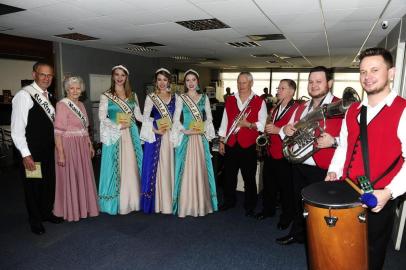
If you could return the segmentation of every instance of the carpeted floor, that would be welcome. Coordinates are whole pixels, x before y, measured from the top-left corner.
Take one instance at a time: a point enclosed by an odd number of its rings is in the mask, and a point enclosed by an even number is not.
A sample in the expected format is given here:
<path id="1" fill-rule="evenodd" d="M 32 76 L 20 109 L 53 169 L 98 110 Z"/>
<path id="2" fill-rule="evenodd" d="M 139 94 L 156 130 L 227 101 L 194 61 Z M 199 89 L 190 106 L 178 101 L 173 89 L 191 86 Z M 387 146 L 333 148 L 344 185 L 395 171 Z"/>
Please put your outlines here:
<path id="1" fill-rule="evenodd" d="M 22 188 L 16 169 L 10 168 L 0 173 L 1 192 L 0 199 L 0 269 L 36 269 L 40 270 L 51 269 L 150 269 L 196 269 L 306 269 L 305 246 L 298 244 L 283 247 L 275 243 L 275 238 L 282 236 L 286 233 L 276 230 L 277 217 L 270 218 L 260 222 L 244 216 L 244 211 L 241 205 L 242 195 L 237 208 L 224 212 L 212 214 L 205 217 L 181 219 L 170 215 L 149 215 L 134 213 L 124 216 L 111 216 L 104 214 L 98 217 L 81 220 L 80 222 L 57 224 L 44 223 L 47 233 L 41 236 L 30 233 L 25 210 Z M 404 242 L 400 251 L 395 251 L 391 242 L 384 269 L 404 269 L 406 264 L 405 247 Z"/>

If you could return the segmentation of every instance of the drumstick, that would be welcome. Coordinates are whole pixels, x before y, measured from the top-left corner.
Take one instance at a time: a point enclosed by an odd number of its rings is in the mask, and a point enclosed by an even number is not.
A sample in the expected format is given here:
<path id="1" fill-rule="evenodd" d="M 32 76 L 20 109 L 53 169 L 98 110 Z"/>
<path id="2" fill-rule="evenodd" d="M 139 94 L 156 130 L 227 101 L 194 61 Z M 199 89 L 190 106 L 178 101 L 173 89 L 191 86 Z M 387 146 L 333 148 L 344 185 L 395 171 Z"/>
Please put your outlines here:
<path id="1" fill-rule="evenodd" d="M 361 189 L 352 181 L 348 178 L 343 179 L 356 191 L 361 195 L 360 199 L 362 203 L 366 205 L 370 208 L 375 208 L 377 205 L 377 200 L 376 196 L 372 193 L 366 193 Z"/>
<path id="2" fill-rule="evenodd" d="M 343 179 L 356 191 L 360 194 L 362 195 L 365 192 L 357 186 L 353 181 L 348 178 Z"/>

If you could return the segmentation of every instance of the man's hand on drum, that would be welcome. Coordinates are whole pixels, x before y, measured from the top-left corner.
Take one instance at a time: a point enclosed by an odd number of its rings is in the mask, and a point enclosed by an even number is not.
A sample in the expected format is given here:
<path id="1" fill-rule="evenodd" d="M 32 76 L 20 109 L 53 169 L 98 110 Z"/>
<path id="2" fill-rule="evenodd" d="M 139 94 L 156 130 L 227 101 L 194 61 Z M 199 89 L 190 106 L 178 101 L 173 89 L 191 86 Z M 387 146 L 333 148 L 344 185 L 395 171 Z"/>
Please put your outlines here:
<path id="1" fill-rule="evenodd" d="M 337 181 L 338 179 L 336 172 L 328 172 L 325 178 L 325 181 Z"/>
<path id="2" fill-rule="evenodd" d="M 372 212 L 376 212 L 376 213 L 382 210 L 386 204 L 391 198 L 391 193 L 389 189 L 383 189 L 381 190 L 375 190 L 374 189 L 373 194 L 377 199 L 377 206 L 371 209 Z M 367 208 L 366 204 L 362 206 L 365 208 Z"/>

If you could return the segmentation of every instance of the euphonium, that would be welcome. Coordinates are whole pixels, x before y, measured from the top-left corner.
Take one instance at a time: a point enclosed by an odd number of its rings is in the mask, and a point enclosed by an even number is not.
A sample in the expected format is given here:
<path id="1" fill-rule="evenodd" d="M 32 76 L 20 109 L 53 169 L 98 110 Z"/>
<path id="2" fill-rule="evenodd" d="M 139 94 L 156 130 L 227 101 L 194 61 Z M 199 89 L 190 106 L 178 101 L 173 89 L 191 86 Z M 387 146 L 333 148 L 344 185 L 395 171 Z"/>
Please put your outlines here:
<path id="1" fill-rule="evenodd" d="M 327 120 L 325 119 L 344 115 L 347 110 L 353 102 L 358 102 L 360 99 L 356 91 L 350 87 L 346 87 L 343 93 L 343 96 L 341 100 L 333 103 L 323 105 L 307 115 L 294 125 L 296 129 L 295 133 L 289 137 L 285 137 L 283 141 L 283 153 L 286 159 L 293 163 L 301 163 L 320 149 L 313 146 L 316 138 L 314 134 L 316 130 L 320 130 L 320 134 L 324 132 L 325 126 L 325 121 L 324 122 L 324 127 L 321 127 L 319 123 L 320 120 Z M 313 147 L 314 148 L 308 152 L 309 147 Z"/>

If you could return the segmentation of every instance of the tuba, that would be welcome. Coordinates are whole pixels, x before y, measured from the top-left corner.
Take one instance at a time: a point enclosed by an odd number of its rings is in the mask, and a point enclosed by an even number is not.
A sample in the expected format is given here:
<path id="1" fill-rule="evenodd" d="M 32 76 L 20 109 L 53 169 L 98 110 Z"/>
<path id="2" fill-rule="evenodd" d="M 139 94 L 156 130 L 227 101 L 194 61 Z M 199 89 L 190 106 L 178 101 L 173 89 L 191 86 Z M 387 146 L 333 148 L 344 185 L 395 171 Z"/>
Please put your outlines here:
<path id="1" fill-rule="evenodd" d="M 314 134 L 316 130 L 320 130 L 320 134 L 324 132 L 326 118 L 329 118 L 343 116 L 353 102 L 359 102 L 360 100 L 358 93 L 352 87 L 346 87 L 341 100 L 333 103 L 323 105 L 307 115 L 294 125 L 296 129 L 295 133 L 289 137 L 285 137 L 283 141 L 283 154 L 287 160 L 293 163 L 301 163 L 320 149 L 313 146 L 316 138 Z M 324 120 L 324 125 L 322 128 L 319 123 L 320 120 Z M 314 148 L 309 151 L 308 148 Z"/>

